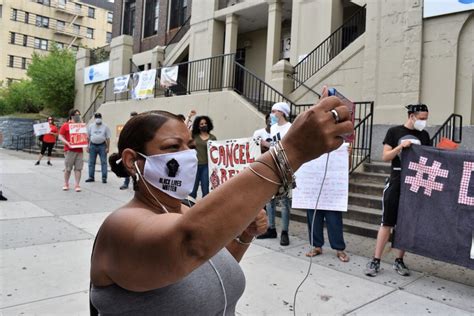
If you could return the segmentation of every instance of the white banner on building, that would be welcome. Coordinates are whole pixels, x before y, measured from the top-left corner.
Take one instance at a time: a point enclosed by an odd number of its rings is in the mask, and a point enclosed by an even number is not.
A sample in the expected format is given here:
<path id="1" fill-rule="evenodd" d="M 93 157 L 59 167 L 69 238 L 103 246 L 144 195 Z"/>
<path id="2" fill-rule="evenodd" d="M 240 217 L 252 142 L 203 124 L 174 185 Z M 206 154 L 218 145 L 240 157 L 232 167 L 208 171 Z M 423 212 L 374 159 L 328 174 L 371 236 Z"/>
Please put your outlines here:
<path id="1" fill-rule="evenodd" d="M 136 99 L 144 99 L 149 98 L 154 96 L 154 91 L 156 75 L 156 69 L 152 69 L 150 70 L 144 71 L 134 74 L 134 90 L 133 97 Z"/>
<path id="2" fill-rule="evenodd" d="M 48 122 L 46 122 L 42 123 L 34 124 L 33 127 L 35 136 L 40 136 L 46 134 L 48 134 L 51 130 L 50 131 L 50 126 Z"/>
<path id="3" fill-rule="evenodd" d="M 261 155 L 260 143 L 252 138 L 241 138 L 239 139 L 232 139 L 220 141 L 208 141 L 208 158 L 210 191 L 214 189 L 231 178 L 236 175 L 247 167 L 247 165 L 253 162 Z"/>
<path id="4" fill-rule="evenodd" d="M 474 10 L 474 2 L 471 0 L 424 0 L 423 11 L 423 17 L 425 18 L 443 15 L 459 12 Z"/>
<path id="5" fill-rule="evenodd" d="M 114 94 L 116 94 L 129 91 L 128 90 L 128 86 L 130 77 L 130 75 L 124 75 L 126 76 L 115 77 L 114 80 Z"/>
<path id="6" fill-rule="evenodd" d="M 108 61 L 101 63 L 90 66 L 85 68 L 84 71 L 84 83 L 85 85 L 106 80 L 109 79 L 109 61 Z"/>
<path id="7" fill-rule="evenodd" d="M 343 144 L 340 148 L 330 153 L 328 163 L 326 176 L 317 208 L 322 210 L 343 211 L 347 211 L 348 205 L 349 158 L 348 151 L 348 144 Z M 327 158 L 327 153 L 318 158 L 304 164 L 300 168 L 295 174 L 296 178 L 296 187 L 292 192 L 292 207 L 302 209 L 315 209 L 318 196 L 324 176 Z"/>
<path id="8" fill-rule="evenodd" d="M 179 66 L 174 66 L 172 67 L 166 67 L 161 69 L 160 80 L 160 85 L 163 87 L 169 87 L 177 84 L 177 80 L 179 68 Z"/>

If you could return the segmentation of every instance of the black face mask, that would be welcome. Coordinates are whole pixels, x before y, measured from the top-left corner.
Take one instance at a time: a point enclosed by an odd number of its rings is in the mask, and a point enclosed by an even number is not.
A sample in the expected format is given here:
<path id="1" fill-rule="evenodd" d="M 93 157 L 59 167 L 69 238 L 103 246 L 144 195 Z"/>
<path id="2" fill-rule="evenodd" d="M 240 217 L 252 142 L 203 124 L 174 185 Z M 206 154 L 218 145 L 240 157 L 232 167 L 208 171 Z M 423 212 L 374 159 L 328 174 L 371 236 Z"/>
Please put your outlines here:
<path id="1" fill-rule="evenodd" d="M 199 128 L 201 132 L 208 132 L 208 126 L 206 125 L 204 126 L 200 126 Z"/>

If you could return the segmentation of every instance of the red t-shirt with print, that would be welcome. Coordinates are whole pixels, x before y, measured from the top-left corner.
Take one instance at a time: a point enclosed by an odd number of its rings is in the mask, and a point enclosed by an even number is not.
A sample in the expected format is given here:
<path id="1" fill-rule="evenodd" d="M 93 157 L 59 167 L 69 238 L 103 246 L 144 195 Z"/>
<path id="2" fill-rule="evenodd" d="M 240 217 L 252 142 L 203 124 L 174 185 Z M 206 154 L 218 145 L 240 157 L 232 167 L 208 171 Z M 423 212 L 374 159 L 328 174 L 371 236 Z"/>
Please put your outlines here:
<path id="1" fill-rule="evenodd" d="M 70 140 L 70 135 L 69 122 L 65 122 L 61 127 L 59 133 L 61 135 L 69 142 Z M 83 152 L 83 148 L 71 148 L 65 144 L 64 145 L 64 151 L 81 152 Z"/>
<path id="2" fill-rule="evenodd" d="M 56 126 L 51 124 L 50 125 L 50 133 L 44 135 L 43 138 L 43 142 L 48 143 L 55 143 L 56 141 L 56 136 L 51 133 L 58 133 L 58 130 Z"/>

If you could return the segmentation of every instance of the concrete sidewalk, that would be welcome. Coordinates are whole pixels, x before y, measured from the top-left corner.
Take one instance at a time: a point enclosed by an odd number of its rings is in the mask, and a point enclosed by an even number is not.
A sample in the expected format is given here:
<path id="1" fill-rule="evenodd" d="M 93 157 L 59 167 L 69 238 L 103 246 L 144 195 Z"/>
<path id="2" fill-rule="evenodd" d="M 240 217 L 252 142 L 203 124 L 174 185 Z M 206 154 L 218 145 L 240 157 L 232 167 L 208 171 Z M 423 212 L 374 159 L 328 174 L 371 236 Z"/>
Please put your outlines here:
<path id="1" fill-rule="evenodd" d="M 0 150 L 0 188 L 9 201 L 0 202 L 1 253 L 0 258 L 0 315 L 88 315 L 89 260 L 93 239 L 102 221 L 113 210 L 122 205 L 132 197 L 132 190 L 120 191 L 121 180 L 109 172 L 109 183 L 82 183 L 83 192 L 61 191 L 63 180 L 63 159 L 52 159 L 53 167 L 47 166 L 45 159 L 40 166 L 34 166 L 37 157 L 19 152 Z M 422 315 L 474 315 L 474 271 L 409 254 L 406 263 L 414 270 L 410 277 L 401 277 L 391 269 L 390 254 L 382 264 L 383 270 L 375 279 L 363 276 L 363 269 L 374 247 L 375 240 L 346 234 L 347 249 L 351 257 L 349 264 L 340 262 L 331 249 L 324 248 L 324 254 L 313 259 L 309 276 L 298 292 L 296 303 L 296 315 Z M 306 225 L 292 222 L 290 228 L 290 247 L 281 247 L 277 239 L 255 241 L 241 263 L 247 280 L 246 290 L 237 307 L 237 315 L 293 315 L 295 291 L 310 267 L 310 260 L 303 255 L 308 249 Z"/>

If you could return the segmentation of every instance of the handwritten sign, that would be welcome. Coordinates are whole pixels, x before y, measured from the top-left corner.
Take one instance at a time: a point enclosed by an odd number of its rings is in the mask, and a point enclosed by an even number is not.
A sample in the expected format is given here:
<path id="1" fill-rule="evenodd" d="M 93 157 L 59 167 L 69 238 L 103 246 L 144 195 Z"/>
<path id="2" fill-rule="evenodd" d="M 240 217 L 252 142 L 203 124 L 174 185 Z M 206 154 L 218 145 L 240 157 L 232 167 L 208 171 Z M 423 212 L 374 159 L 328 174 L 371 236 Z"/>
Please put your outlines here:
<path id="1" fill-rule="evenodd" d="M 50 126 L 48 122 L 46 122 L 42 123 L 34 124 L 33 127 L 35 136 L 39 136 L 44 135 L 50 133 Z"/>
<path id="2" fill-rule="evenodd" d="M 348 183 L 349 179 L 348 175 L 349 171 L 348 160 L 348 144 L 343 144 L 341 147 L 329 154 L 329 159 L 327 159 L 327 154 L 323 155 L 319 158 L 306 163 L 296 172 L 296 182 L 297 186 L 292 193 L 292 207 L 303 209 L 316 209 L 338 211 L 347 211 L 348 205 Z M 326 176 L 319 200 L 318 205 L 316 205 L 324 176 L 326 161 L 328 163 Z"/>
<path id="3" fill-rule="evenodd" d="M 88 137 L 87 128 L 85 123 L 70 123 L 69 126 L 70 139 L 69 143 L 71 148 L 82 148 L 87 147 L 88 143 Z"/>
<path id="4" fill-rule="evenodd" d="M 260 145 L 252 138 L 240 138 L 221 141 L 208 141 L 208 158 L 210 191 L 214 189 L 231 178 L 236 175 L 247 167 L 247 165 L 255 161 L 261 154 Z"/>

